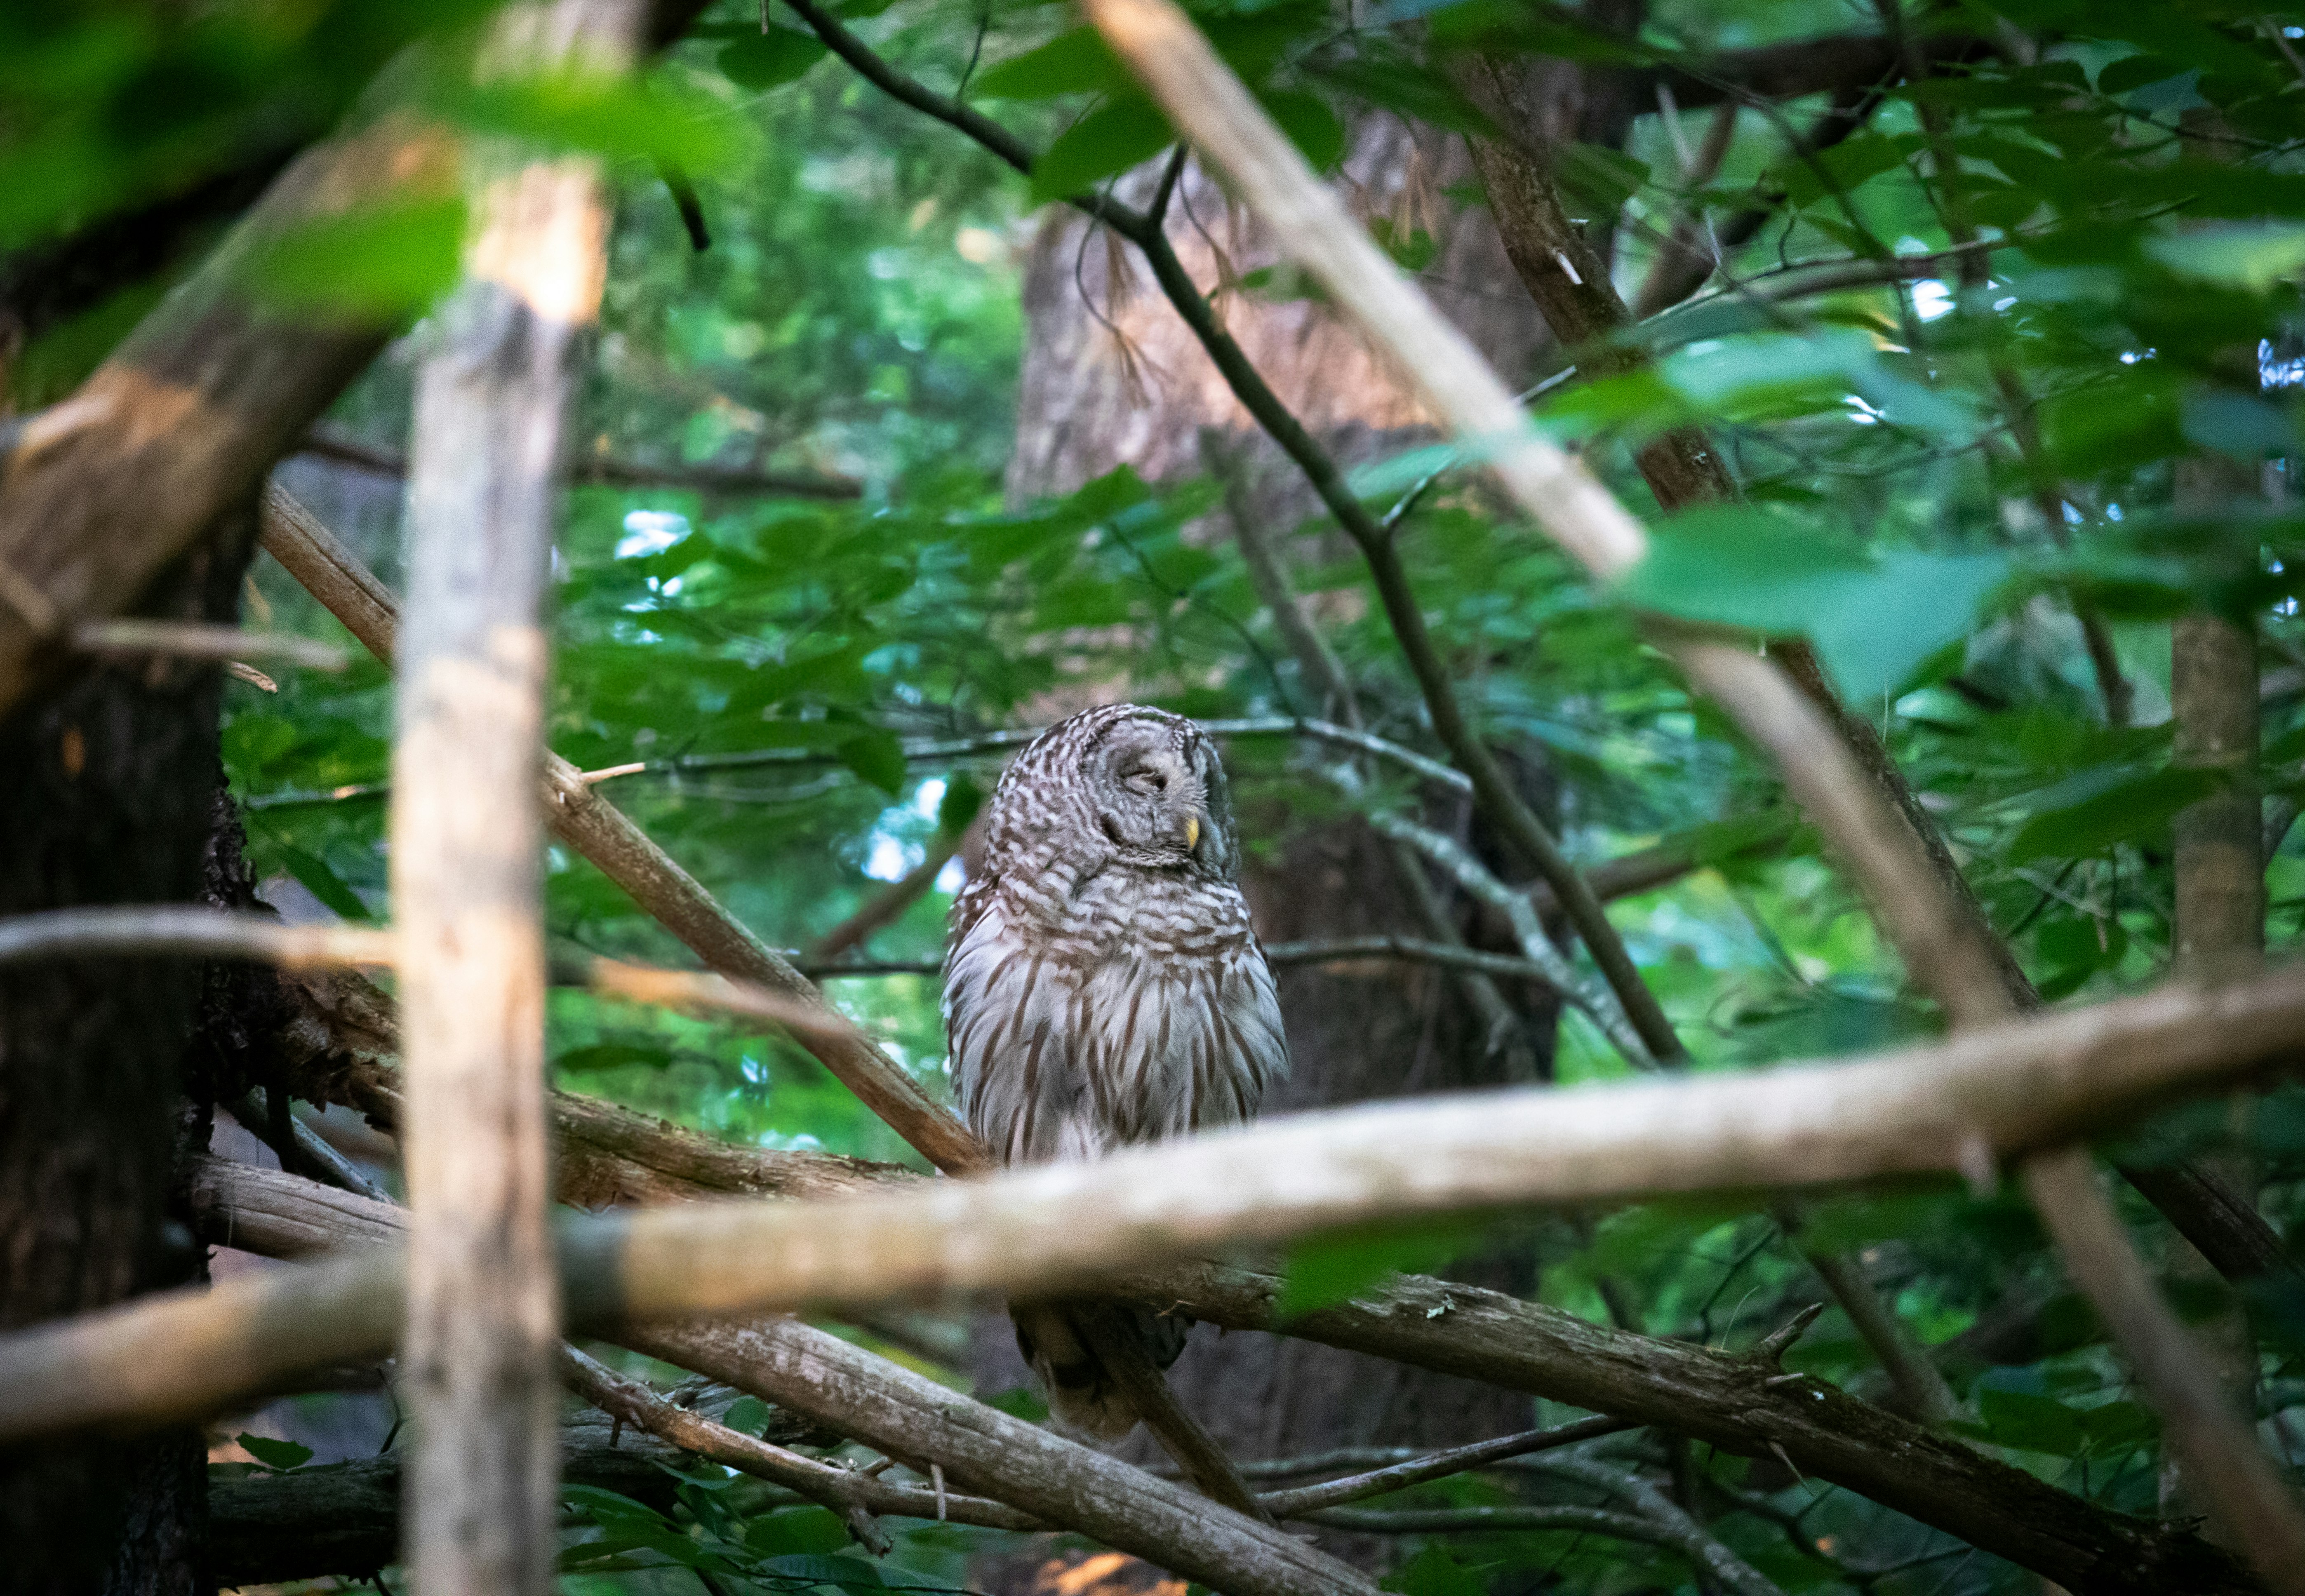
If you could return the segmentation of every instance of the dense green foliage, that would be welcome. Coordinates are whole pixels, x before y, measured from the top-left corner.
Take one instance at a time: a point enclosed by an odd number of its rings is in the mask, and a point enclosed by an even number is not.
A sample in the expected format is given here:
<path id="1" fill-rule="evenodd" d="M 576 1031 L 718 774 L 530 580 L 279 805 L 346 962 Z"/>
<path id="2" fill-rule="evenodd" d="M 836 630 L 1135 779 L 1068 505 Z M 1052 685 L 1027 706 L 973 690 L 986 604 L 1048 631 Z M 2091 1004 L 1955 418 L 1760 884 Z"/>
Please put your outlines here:
<path id="1" fill-rule="evenodd" d="M 1667 121 L 1645 99 L 1625 150 L 1577 149 L 1560 167 L 1578 214 L 1612 222 L 1629 292 L 1683 208 L 1773 207 L 1733 275 L 1630 335 L 1654 360 L 1615 377 L 1552 386 L 1532 411 L 1654 522 L 1657 552 L 1615 592 L 1595 591 L 1432 448 L 1364 471 L 1355 483 L 1380 510 L 1437 465 L 1449 469 L 1403 525 L 1420 600 L 1487 735 L 1542 750 L 1561 780 L 1570 850 L 1586 864 L 1663 839 L 1714 862 L 1613 913 L 1703 1069 L 1847 1052 L 1938 1027 L 1769 773 L 1636 637 L 1636 606 L 1765 638 L 1806 634 L 1955 840 L 1971 883 L 2046 998 L 2079 1002 L 2151 983 L 2170 966 L 2170 819 L 2218 782 L 2171 764 L 2169 622 L 2203 606 L 2254 626 L 2264 660 L 2267 813 L 2305 796 L 2305 639 L 2294 597 L 2305 539 L 2284 467 L 2299 452 L 2297 272 L 2305 266 L 2305 29 L 2241 6 L 2016 0 L 1906 12 L 1901 30 L 1980 41 L 1932 76 L 1889 84 L 1856 132 L 1813 155 L 1787 152 L 1824 98 L 1745 109 L 1719 173 L 1693 189 L 1679 176 L 1709 111 Z M 841 11 L 887 56 L 1049 150 L 1033 181 L 863 84 L 779 12 L 765 40 L 750 8 L 720 5 L 633 91 L 533 84 L 468 103 L 404 56 L 364 106 L 412 98 L 481 126 L 609 150 L 623 191 L 604 331 L 579 436 L 603 457 L 844 472 L 865 485 L 852 503 L 590 487 L 571 491 L 561 551 L 552 744 L 587 768 L 650 761 L 606 789 L 764 937 L 799 948 L 968 819 L 998 760 L 906 762 L 898 738 L 1022 725 L 1042 694 L 1094 682 L 1208 717 L 1315 709 L 1229 541 L 1197 531 L 1215 485 L 1112 476 L 1057 504 L 1011 506 L 1001 492 L 1023 335 L 1017 271 L 1042 201 L 1095 186 L 1164 148 L 1166 126 L 1068 9 L 1022 0 L 854 0 Z M 0 17 L 0 247 L 19 247 L 190 185 L 348 112 L 396 48 L 460 9 L 338 3 Z M 2033 1304 L 2029 1363 L 1946 1359 L 1966 1437 L 2124 1511 L 2159 1510 L 2158 1431 L 2015 1196 L 1946 1185 L 1853 1196 L 1810 1210 L 1800 1244 L 1858 1252 L 1918 1340 L 1944 1344 L 2008 1303 Z M 1316 161 L 1371 109 L 1477 129 L 1439 64 L 1451 49 L 1501 47 L 1631 72 L 1822 33 L 1877 33 L 1881 13 L 1808 0 L 1657 4 L 1629 38 L 1524 0 L 1210 0 L 1204 24 Z M 231 691 L 225 757 L 258 861 L 348 915 L 381 913 L 389 678 L 370 664 Z M 559 1080 L 743 1142 L 905 1157 L 905 1150 L 796 1050 L 736 1030 L 560 993 L 551 1014 Z M 1738 1346 L 1823 1295 L 1778 1218 L 1756 1203 L 1662 1205 L 1512 1233 L 1541 1257 L 1544 1299 L 1599 1319 L 1607 1279 L 1646 1333 Z M 688 1590 L 684 1575 L 616 1572 L 681 1563 L 737 1589 L 956 1584 L 974 1533 L 920 1531 L 876 1574 L 821 1513 L 762 1509 L 750 1483 L 697 1474 L 676 1524 L 593 1492 L 582 1589 Z M 1787 1591 L 1985 1592 L 2038 1583 L 1859 1499 L 1739 1459 L 1698 1457 L 1713 1531 Z M 1409 1538 L 1395 1583 L 1409 1592 L 1694 1589 L 1671 1552 L 1557 1532 Z M 404 297 L 413 318 L 453 271 L 453 216 L 397 215 L 306 242 L 278 286 Z M 2218 1148 L 2243 1155 L 2280 1229 L 2305 1215 L 2305 1099 L 2173 1113 L 2124 1146 L 2133 1159 Z M 1375 730 L 1431 751 L 1426 720 L 1357 558 L 1295 572 L 1323 607 Z M 568 945 L 672 963 L 681 952 L 586 864 L 554 851 L 549 926 Z M 1631 463 L 1639 444 L 1682 423 L 1708 428 L 1743 488 L 1741 503 L 1662 519 Z M 46 333 L 9 369 L 20 401 L 61 392 L 158 293 L 140 282 Z M 1229 751 L 1246 811 L 1311 824 L 1343 806 L 1304 749 L 1244 740 Z M 2268 1290 L 2250 1301 L 2265 1437 L 2286 1455 L 2305 1349 L 2305 1304 Z M 839 983 L 839 999 L 932 1081 L 941 1066 L 932 980 L 901 976 Z M 1303 1273 L 1331 1293 L 1449 1249 L 1429 1239 L 1306 1250 Z M 1879 1396 L 1876 1358 L 1834 1309 L 1788 1364 Z M 396 356 L 344 401 L 337 420 L 396 446 L 407 408 L 407 361 Z M 2305 930 L 2305 858 L 2280 826 L 2268 870 L 2274 947 Z M 933 957 L 948 897 L 932 891 L 869 945 L 883 959 Z M 1488 1474 L 1418 1497 L 1467 1505 L 1563 1498 L 1559 1481 Z M 1563 1082 L 1624 1073 L 1600 1033 L 1572 1015 L 1561 1036 Z M 336 633 L 276 567 L 256 580 L 275 624 Z M 2081 619 L 2107 629 L 2135 707 L 2114 724 Z M 656 162 L 686 169 L 713 240 L 693 253 Z M 2141 1246 L 2169 1260 L 2167 1227 L 2124 1193 Z M 2178 1300 L 2204 1316 L 2232 1305 L 2194 1280 Z M 1389 238 L 1412 266 L 1432 241 Z"/>

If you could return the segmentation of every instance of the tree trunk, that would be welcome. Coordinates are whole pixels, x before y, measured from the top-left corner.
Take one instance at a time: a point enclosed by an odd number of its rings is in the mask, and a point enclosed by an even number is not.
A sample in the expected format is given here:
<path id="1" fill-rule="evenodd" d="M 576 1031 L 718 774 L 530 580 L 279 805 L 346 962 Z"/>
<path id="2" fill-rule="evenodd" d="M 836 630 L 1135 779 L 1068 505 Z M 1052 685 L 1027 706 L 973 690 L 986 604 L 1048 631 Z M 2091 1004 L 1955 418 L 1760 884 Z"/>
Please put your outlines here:
<path id="1" fill-rule="evenodd" d="M 178 1083 L 204 990 L 201 967 L 185 960 L 73 958 L 0 970 L 0 1329 L 81 1312 L 195 1277 L 203 1256 L 186 1233 L 162 1221 L 180 1130 Z M 200 902 L 217 788 L 218 667 L 149 658 L 90 666 L 27 702 L 0 725 L 0 914 L 79 905 Z M 12 1591 L 195 1592 L 206 1457 L 196 1433 L 49 1446 L 0 1457 L 0 1541 L 8 1547 Z M 253 514 L 241 514 L 164 578 L 146 615 L 231 621 L 254 531 Z"/>
<path id="2" fill-rule="evenodd" d="M 1036 241 L 1024 290 L 1029 330 L 1009 492 L 1018 501 L 1066 491 L 1126 463 L 1151 481 L 1199 474 L 1201 429 L 1223 429 L 1246 468 L 1246 509 L 1275 533 L 1295 528 L 1318 508 L 1300 477 L 1254 426 L 1142 267 L 1071 213 L 1051 212 Z M 1527 1397 L 1306 1341 L 1200 1326 L 1170 1378 L 1179 1397 L 1237 1458 L 1248 1460 L 1362 1445 L 1446 1446 L 1509 1432 L 1531 1422 Z M 1179 256 L 1266 378 L 1330 451 L 1348 466 L 1430 441 L 1430 422 L 1415 400 L 1318 301 L 1260 298 L 1229 284 L 1272 260 L 1272 252 L 1195 166 L 1181 180 L 1167 228 Z M 1281 972 L 1280 989 L 1292 1055 L 1292 1076 L 1264 1105 L 1270 1115 L 1378 1098 L 1501 1083 L 1505 1065 L 1455 981 L 1435 968 L 1374 963 Z M 1442 190 L 1467 175 L 1461 141 L 1378 116 L 1356 129 L 1346 179 L 1365 213 L 1434 237 L 1426 285 L 1510 377 L 1534 374 L 1550 343 L 1484 211 L 1455 211 Z M 1428 933 L 1388 846 L 1357 821 L 1296 828 L 1277 863 L 1250 870 L 1245 884 L 1265 940 Z M 1037 1555 L 977 1570 L 990 1592 L 1076 1592 L 1170 1591 L 1152 1569 L 1108 1556 L 1098 1559 Z M 1026 1382 L 1002 1319 L 980 1328 L 979 1388 L 998 1389 Z M 1531 1285 L 1525 1261 L 1501 1258 L 1467 1265 L 1462 1278 L 1510 1292 Z M 1555 1013 L 1542 996 L 1510 993 L 1548 1052 Z M 1289 828 L 1286 814 L 1247 812 L 1244 828 L 1270 837 Z M 1373 1564 L 1386 1549 L 1365 1538 L 1333 1549 Z M 1153 174 L 1141 171 L 1123 183 L 1135 203 L 1147 198 Z M 1127 1445 L 1138 1462 L 1157 1456 L 1141 1434 Z M 1461 911 L 1470 941 L 1483 929 Z M 1212 522 L 1211 541 L 1231 534 Z"/>

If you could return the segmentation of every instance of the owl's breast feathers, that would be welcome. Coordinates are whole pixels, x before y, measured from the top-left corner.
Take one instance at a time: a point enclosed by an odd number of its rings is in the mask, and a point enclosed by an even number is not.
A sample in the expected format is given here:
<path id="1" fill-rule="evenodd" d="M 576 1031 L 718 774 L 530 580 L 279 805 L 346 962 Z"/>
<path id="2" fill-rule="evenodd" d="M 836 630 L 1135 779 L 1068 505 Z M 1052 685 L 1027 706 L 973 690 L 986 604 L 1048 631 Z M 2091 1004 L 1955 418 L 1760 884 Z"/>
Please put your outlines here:
<path id="1" fill-rule="evenodd" d="M 946 964 L 945 1007 L 952 1068 L 965 1117 L 997 1155 L 1010 1163 L 1094 1157 L 1116 1145 L 1152 1141 L 1253 1117 L 1268 1082 L 1286 1074 L 1287 1054 L 1276 993 L 1239 890 L 1229 882 L 1118 866 L 1079 877 L 1050 861 L 1041 869 L 1011 869 L 973 883 L 955 912 L 955 938 Z"/>

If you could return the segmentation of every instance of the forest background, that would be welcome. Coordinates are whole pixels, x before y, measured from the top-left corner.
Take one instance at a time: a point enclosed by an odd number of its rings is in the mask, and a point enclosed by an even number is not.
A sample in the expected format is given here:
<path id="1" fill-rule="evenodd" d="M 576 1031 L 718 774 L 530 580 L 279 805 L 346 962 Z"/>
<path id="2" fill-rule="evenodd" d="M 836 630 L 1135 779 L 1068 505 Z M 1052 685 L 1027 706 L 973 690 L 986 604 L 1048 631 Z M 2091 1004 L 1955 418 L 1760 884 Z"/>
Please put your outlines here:
<path id="1" fill-rule="evenodd" d="M 1083 703 L 1134 698 L 1236 728 L 1225 741 L 1263 936 L 1280 948 L 1298 1076 L 1279 1110 L 1456 1088 L 1618 1080 L 1664 1061 L 1703 1073 L 1882 1048 L 1944 1026 L 1772 771 L 1641 632 L 1660 613 L 1779 649 L 1803 637 L 1850 720 L 1884 746 L 2031 988 L 2058 1004 L 2245 967 L 2305 928 L 2305 658 L 2293 572 L 2302 26 L 2242 7 L 2037 4 L 1911 8 L 1773 0 L 1714 5 L 1240 0 L 1195 13 L 1308 158 L 1580 457 L 1649 522 L 1655 552 L 1615 585 L 1595 585 L 1535 533 L 1200 165 L 1172 163 L 1169 124 L 1068 7 L 1007 0 L 707 7 L 631 89 L 587 99 L 545 82 L 481 94 L 428 73 L 426 51 L 473 13 L 338 4 L 100 7 L 0 23 L 0 346 L 13 412 L 49 414 L 195 265 L 296 148 L 391 106 L 609 157 L 617 217 L 554 566 L 550 744 L 941 1096 L 935 962 L 977 811 L 1014 740 Z M 1782 1365 L 1879 1402 L 2102 1507 L 2148 1519 L 2198 1514 L 2140 1397 L 2014 1185 L 1942 1180 L 1815 1201 L 1688 1201 L 1307 1244 L 1285 1266 L 1289 1312 L 1341 1300 L 1401 1268 L 1451 1274 L 1627 1331 L 1736 1349 L 1822 1303 Z M 2041 1575 L 1767 1456 L 1742 1457 L 1656 1428 L 1590 1442 L 1567 1464 L 1458 1474 L 1329 1527 L 1325 1542 L 1408 1592 L 2039 1589 Z M 568 1589 L 1172 1589 L 1076 1541 L 931 1524 L 868 1561 L 835 1519 L 691 1459 L 675 1491 L 569 1488 Z M 424 200 L 357 209 L 287 237 L 251 270 L 265 314 L 356 317 L 408 330 L 337 396 L 275 476 L 396 590 L 413 379 L 456 269 L 462 207 Z M 390 672 L 351 646 L 342 670 L 258 658 L 222 688 L 221 764 L 262 897 L 293 921 L 383 917 Z M 2151 1172 L 2207 1169 L 2286 1238 L 2305 1175 L 2305 1099 L 2288 1087 L 2171 1111 L 2108 1148 L 2128 1227 L 2285 1468 L 2304 1392 L 2305 1280 L 2195 1251 Z M 746 1027 L 556 989 L 549 1015 L 554 1083 L 745 1147 L 920 1160 L 798 1046 Z M 1578 1408 L 1264 1336 L 1200 1330 L 1178 1388 L 1241 1459 L 1429 1449 L 1577 1417 Z M 1451 692 L 1518 796 L 1593 883 L 1658 1010 L 1645 1027 L 1498 818 L 1468 798 L 1382 581 L 1407 582 Z M 389 1440 L 388 1398 L 328 1392 L 225 1423 L 211 1438 L 217 1481 L 282 1489 Z M 1340 475 L 1322 497 L 1210 362 L 1142 244 L 1067 206 L 1130 206 Z M 687 954 L 608 879 L 556 844 L 546 893 L 555 949 L 678 965 Z M 916 1313 L 842 1333 L 1037 1418 L 999 1323 Z M 343 628 L 263 556 L 234 585 L 243 626 L 344 645 Z M 2188 836 L 2253 850 L 2221 921 L 2180 946 Z M 347 1108 L 311 1116 L 389 1190 L 391 1148 Z M 1534 904 L 1575 973 L 1549 979 L 1500 892 Z M 828 38 L 925 88 L 906 105 L 826 47 Z M 1398 556 L 1376 581 L 1344 500 Z M 1595 1529 L 1630 1501 L 1646 1535 Z"/>

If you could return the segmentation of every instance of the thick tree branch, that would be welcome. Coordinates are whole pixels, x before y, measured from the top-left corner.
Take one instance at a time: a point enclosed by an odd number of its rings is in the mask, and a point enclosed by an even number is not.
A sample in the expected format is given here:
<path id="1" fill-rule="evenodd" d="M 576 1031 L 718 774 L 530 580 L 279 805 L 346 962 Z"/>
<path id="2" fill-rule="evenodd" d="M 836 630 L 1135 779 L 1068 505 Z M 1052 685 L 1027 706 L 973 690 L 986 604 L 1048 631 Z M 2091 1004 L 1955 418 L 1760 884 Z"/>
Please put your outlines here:
<path id="1" fill-rule="evenodd" d="M 1235 1329 L 1276 1330 L 1666 1428 L 1741 1456 L 1782 1456 L 1807 1477 L 1840 1484 L 2079 1591 L 2255 1590 L 2236 1562 L 2182 1531 L 2148 1525 L 2115 1515 L 1832 1389 L 1783 1380 L 1772 1354 L 1728 1354 L 1618 1332 L 1553 1309 L 1454 1283 L 1407 1278 L 1283 1322 L 1277 1311 L 1282 1283 L 1276 1277 L 1195 1261 L 1141 1271 L 1118 1283 L 1135 1299 Z M 210 1164 L 200 1179 L 214 1189 L 199 1222 L 208 1236 L 225 1222 L 258 1251 L 271 1230 L 291 1244 L 341 1223 L 344 1198 L 305 1182 L 237 1165 Z M 344 1239 L 374 1242 L 390 1232 L 343 1227 Z"/>
<path id="2" fill-rule="evenodd" d="M 587 1220 L 567 1231 L 571 1321 L 864 1303 L 948 1291 L 1062 1294 L 1157 1258 L 1375 1220 L 1497 1209 L 1978 1170 L 1997 1158 L 2060 1145 L 2173 1092 L 2229 1083 L 2291 1052 L 2305 1034 L 2305 969 L 2208 990 L 2173 986 L 2144 997 L 1962 1034 L 1944 1042 L 1850 1063 L 1576 1089 L 1496 1092 L 1325 1111 L 1118 1153 L 1093 1164 L 1049 1166 L 828 1202 L 683 1204 Z M 315 1300 L 318 1273 L 222 1285 L 204 1296 L 168 1298 L 0 1341 L 0 1439 L 129 1415 L 199 1411 L 264 1370 L 285 1374 L 328 1337 L 327 1363 L 373 1354 L 389 1321 L 346 1323 L 341 1305 L 394 1295 L 389 1261 L 366 1261 Z M 310 1323 L 284 1336 L 271 1306 L 293 1302 Z"/>

